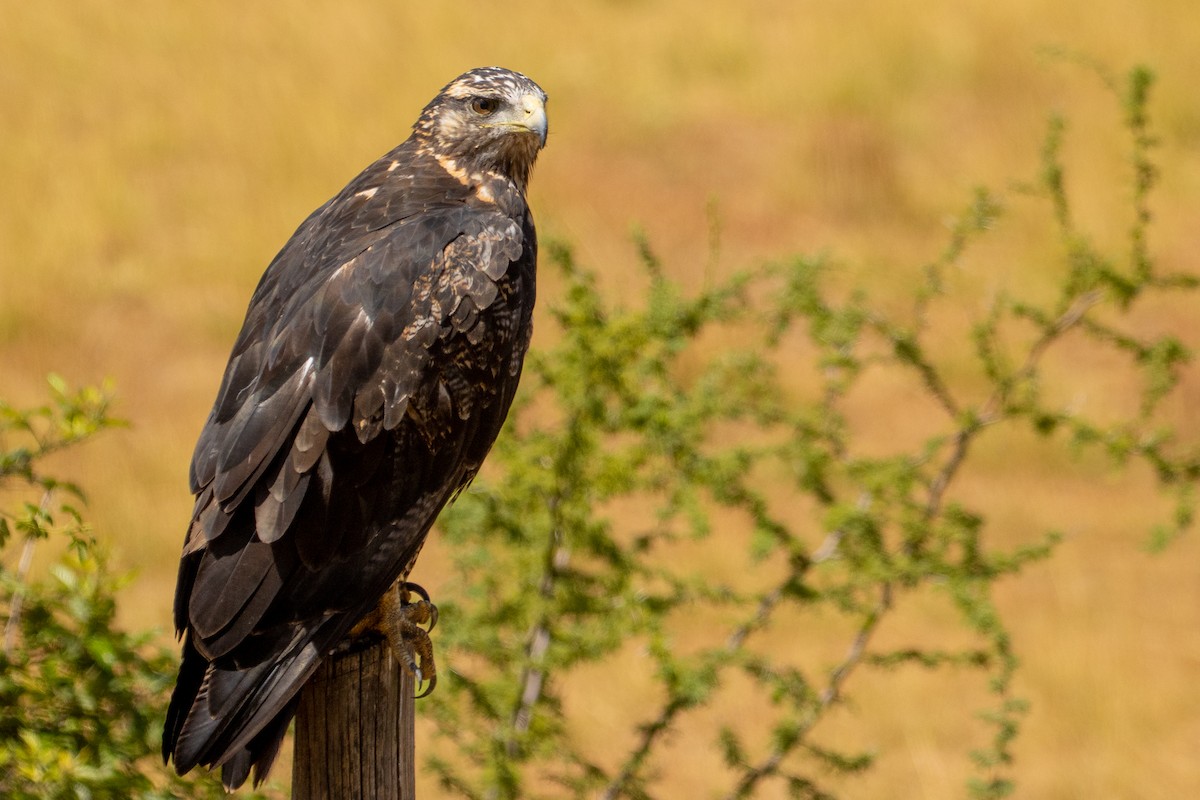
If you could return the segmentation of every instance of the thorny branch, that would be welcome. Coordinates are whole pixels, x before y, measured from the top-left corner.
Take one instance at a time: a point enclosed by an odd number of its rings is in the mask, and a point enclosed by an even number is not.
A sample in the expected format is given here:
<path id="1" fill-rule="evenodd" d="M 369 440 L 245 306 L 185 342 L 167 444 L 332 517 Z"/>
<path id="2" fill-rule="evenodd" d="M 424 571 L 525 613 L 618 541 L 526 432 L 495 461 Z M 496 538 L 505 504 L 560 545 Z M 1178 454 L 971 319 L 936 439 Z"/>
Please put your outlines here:
<path id="1" fill-rule="evenodd" d="M 930 521 L 936 519 L 943 507 L 946 493 L 966 458 L 972 443 L 986 428 L 1002 419 L 1005 406 L 1014 388 L 1033 376 L 1047 349 L 1082 320 L 1101 299 L 1097 292 L 1088 292 L 1079 296 L 1031 345 L 1021 366 L 987 398 L 978 415 L 964 422 L 955 434 L 947 457 L 929 484 L 924 517 Z M 736 787 L 727 797 L 731 800 L 750 796 L 758 782 L 777 773 L 780 763 L 794 749 L 802 744 L 806 735 L 841 696 L 842 688 L 862 659 L 873 635 L 893 604 L 893 586 L 886 582 L 880 585 L 878 600 L 862 622 L 844 658 L 829 674 L 829 678 L 791 744 L 785 747 L 776 747 L 758 764 L 746 770 Z M 773 612 L 785 598 L 787 589 L 803 577 L 812 566 L 836 557 L 844 532 L 832 531 L 809 560 L 798 559 L 781 582 L 761 597 L 754 615 L 730 634 L 726 641 L 725 652 L 738 652 L 750 635 L 766 626 Z M 691 707 L 679 698 L 670 698 L 657 717 L 643 725 L 638 742 L 601 796 L 606 800 L 616 800 L 641 768 L 659 738 L 670 729 L 677 716 Z M 917 364 L 925 381 L 944 408 L 958 416 L 959 407 L 934 367 L 923 360 Z M 860 508 L 869 503 L 869 497 L 859 500 Z M 905 546 L 909 551 L 917 545 L 910 542 Z"/>
<path id="2" fill-rule="evenodd" d="M 955 433 L 949 456 L 930 483 L 925 515 L 927 520 L 934 519 L 942 507 L 945 493 L 966 457 L 970 446 L 985 428 L 999 421 L 1014 387 L 1032 377 L 1047 349 L 1057 340 L 1081 322 L 1089 310 L 1101 301 L 1097 292 L 1088 292 L 1076 298 L 1069 308 L 1054 321 L 1031 346 L 1022 365 L 1013 374 L 1012 379 L 998 386 L 986 400 L 977 416 L 967 422 Z"/>
<path id="3" fill-rule="evenodd" d="M 543 614 L 529 636 L 526 652 L 527 664 L 522 671 L 520 701 L 512 716 L 511 725 L 512 734 L 507 739 L 505 746 L 508 757 L 516 758 L 519 738 L 528 731 L 533 715 L 533 709 L 541 697 L 546 671 L 541 667 L 551 641 L 550 618 L 548 614 Z M 545 602 L 552 599 L 557 579 L 569 562 L 570 552 L 563 540 L 561 528 L 556 525 L 547 540 L 543 572 L 538 591 Z M 555 517 L 559 500 L 556 498 L 550 502 L 551 514 Z"/>
<path id="4" fill-rule="evenodd" d="M 840 699 L 842 687 L 863 657 L 870 640 L 885 614 L 891 609 L 893 591 L 890 582 L 880 585 L 879 599 L 858 630 L 844 659 L 830 673 L 828 683 L 819 695 L 816 705 L 809 710 L 807 718 L 800 727 L 792 743 L 786 747 L 775 746 L 769 754 L 757 765 L 745 771 L 734 790 L 726 796 L 726 800 L 738 800 L 749 797 L 760 780 L 776 774 L 782 761 L 793 749 L 801 744 L 805 737 L 820 720 L 827 709 Z"/>
<path id="5" fill-rule="evenodd" d="M 534 707 L 541 697 L 545 674 L 541 666 L 551 641 L 550 618 L 544 614 L 530 634 L 526 655 L 528 664 L 523 670 L 521 683 L 522 687 L 519 704 L 512 718 L 512 730 L 516 735 L 508 739 L 506 746 L 509 757 L 516 757 L 517 738 L 527 732 L 532 718 Z M 561 541 L 561 533 L 556 530 L 550 541 L 546 569 L 539 588 L 542 597 L 549 601 L 552 597 L 556 578 L 566 567 L 569 561 L 569 550 Z"/>
<path id="6" fill-rule="evenodd" d="M 791 568 L 781 581 L 761 597 L 755 612 L 749 619 L 734 629 L 726 640 L 725 653 L 738 652 L 750 635 L 766 627 L 773 612 L 785 597 L 788 588 L 795 585 L 814 566 L 835 557 L 844 533 L 838 529 L 829 533 L 821 545 L 809 559 L 794 559 Z M 680 698 L 671 698 L 656 718 L 643 725 L 638 743 L 627 759 L 621 770 L 608 785 L 602 795 L 603 800 L 613 800 L 620 796 L 629 782 L 641 767 L 658 739 L 669 730 L 676 717 L 691 706 Z M 831 683 L 836 679 L 838 687 L 850 671 L 843 663 L 831 675 Z M 858 660 L 866 643 L 861 632 L 850 652 Z M 832 703 L 836 698 L 836 690 L 829 696 L 828 703 Z M 861 507 L 870 501 L 865 496 L 859 500 Z"/>
<path id="7" fill-rule="evenodd" d="M 16 642 L 16 638 L 20 629 L 20 619 L 22 611 L 24 593 L 22 589 L 31 566 L 37 538 L 28 535 L 24 541 L 16 573 L 18 587 L 13 593 L 11 601 L 11 609 L 5 626 L 4 645 L 4 654 L 9 656 Z M 54 491 L 45 491 L 41 500 L 39 510 L 42 515 L 46 514 L 50 510 Z"/>

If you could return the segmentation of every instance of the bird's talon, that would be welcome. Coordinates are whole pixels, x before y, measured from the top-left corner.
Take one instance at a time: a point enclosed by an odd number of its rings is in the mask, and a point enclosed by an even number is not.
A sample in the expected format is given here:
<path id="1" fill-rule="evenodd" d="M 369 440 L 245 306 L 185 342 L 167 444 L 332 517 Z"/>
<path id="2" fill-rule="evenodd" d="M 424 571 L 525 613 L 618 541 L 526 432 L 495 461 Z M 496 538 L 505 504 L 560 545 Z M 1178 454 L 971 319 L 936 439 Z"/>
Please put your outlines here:
<path id="1" fill-rule="evenodd" d="M 433 653 L 433 646 L 429 634 L 438 621 L 438 608 L 430 601 L 428 592 L 419 585 L 401 580 L 384 596 L 376 612 L 380 622 L 379 626 L 386 637 L 396 660 L 413 675 L 418 689 L 425 683 L 426 687 L 414 696 L 423 697 L 431 693 L 436 683 L 436 671 Z"/>
<path id="2" fill-rule="evenodd" d="M 432 675 L 428 681 L 428 686 L 423 690 L 414 695 L 415 699 L 419 699 L 427 696 L 432 693 L 436 685 L 437 681 L 436 675 Z M 421 675 L 417 675 L 416 685 L 419 687 L 422 681 Z"/>
<path id="3" fill-rule="evenodd" d="M 418 584 L 406 581 L 402 581 L 399 585 L 401 604 L 408 605 L 412 604 L 410 597 L 410 593 L 415 593 L 425 602 L 430 603 L 431 599 L 429 594 L 423 587 Z"/>

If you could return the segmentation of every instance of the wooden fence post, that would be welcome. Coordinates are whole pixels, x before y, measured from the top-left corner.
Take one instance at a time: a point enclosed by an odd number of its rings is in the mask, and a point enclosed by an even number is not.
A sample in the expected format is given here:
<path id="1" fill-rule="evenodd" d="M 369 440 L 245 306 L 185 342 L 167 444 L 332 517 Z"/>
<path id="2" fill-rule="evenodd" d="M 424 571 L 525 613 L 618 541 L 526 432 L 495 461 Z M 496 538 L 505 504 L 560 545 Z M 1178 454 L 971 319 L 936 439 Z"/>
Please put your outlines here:
<path id="1" fill-rule="evenodd" d="M 296 718 L 292 790 L 292 800 L 415 800 L 414 677 L 396 663 L 387 644 L 382 640 L 369 646 L 330 655 L 302 691 Z"/>

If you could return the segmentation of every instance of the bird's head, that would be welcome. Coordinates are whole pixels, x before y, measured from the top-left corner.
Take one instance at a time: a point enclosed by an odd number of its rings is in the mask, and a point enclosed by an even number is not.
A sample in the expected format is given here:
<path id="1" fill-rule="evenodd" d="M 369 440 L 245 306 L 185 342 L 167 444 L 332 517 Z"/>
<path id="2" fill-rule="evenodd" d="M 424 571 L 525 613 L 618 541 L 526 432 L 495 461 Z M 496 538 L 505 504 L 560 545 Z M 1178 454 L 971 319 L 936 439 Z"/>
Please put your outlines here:
<path id="1" fill-rule="evenodd" d="M 545 145 L 547 136 L 546 93 L 534 82 L 520 73 L 497 67 L 484 67 L 466 72 L 447 85 L 424 109 L 414 126 L 414 135 L 423 140 L 423 145 L 437 156 L 450 160 L 466 172 L 499 173 L 508 176 L 524 188 L 539 150 Z"/>

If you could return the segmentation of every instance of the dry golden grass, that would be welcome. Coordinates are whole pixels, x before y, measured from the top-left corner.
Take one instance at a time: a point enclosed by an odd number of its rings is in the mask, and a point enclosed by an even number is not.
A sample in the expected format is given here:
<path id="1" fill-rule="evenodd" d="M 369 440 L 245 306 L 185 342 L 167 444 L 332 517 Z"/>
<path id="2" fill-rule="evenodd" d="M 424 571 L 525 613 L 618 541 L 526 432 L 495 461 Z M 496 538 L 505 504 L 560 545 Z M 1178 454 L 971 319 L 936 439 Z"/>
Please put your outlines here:
<path id="1" fill-rule="evenodd" d="M 721 221 L 721 270 L 795 252 L 831 251 L 884 297 L 942 246 L 945 216 L 962 207 L 972 186 L 1031 176 L 1046 113 L 1062 109 L 1070 118 L 1068 161 L 1080 218 L 1103 241 L 1118 241 L 1126 224 L 1120 190 L 1124 152 L 1114 104 L 1083 69 L 1038 55 L 1046 46 L 1078 51 L 1119 69 L 1145 59 L 1163 76 L 1152 105 L 1167 169 L 1155 201 L 1154 253 L 1175 269 L 1196 265 L 1200 172 L 1200 106 L 1195 101 L 1200 7 L 1187 0 L 837 2 L 649 0 L 481 3 L 322 2 L 287 5 L 44 0 L 5 6 L 0 48 L 0 394 L 14 403 L 38 400 L 49 370 L 78 383 L 113 377 L 130 430 L 109 434 L 62 466 L 92 490 L 90 513 L 98 532 L 140 576 L 124 598 L 126 619 L 135 626 L 166 626 L 178 547 L 189 511 L 186 466 L 248 297 L 262 269 L 299 221 L 369 161 L 404 137 L 414 114 L 439 86 L 468 67 L 497 62 L 529 73 L 550 91 L 552 138 L 535 177 L 532 199 L 543 235 L 573 242 L 581 261 L 601 269 L 607 290 L 637 299 L 630 226 L 644 226 L 673 276 L 699 282 L 708 259 L 707 206 L 715 201 Z M 1194 685 L 1200 662 L 1200 542 L 1193 536 L 1157 558 L 1138 550 L 1150 488 L 1114 490 L 1108 475 L 1061 477 L 1054 463 L 1028 476 L 1005 474 L 1005 452 L 983 453 L 967 491 L 990 511 L 998 540 L 1016 541 L 1048 520 L 1071 535 L 1058 557 L 1000 588 L 1025 665 L 1017 684 L 1035 703 L 1019 745 L 1020 797 L 1200 797 L 1200 695 Z M 880 767 L 845 789 L 853 797 L 958 797 L 967 771 L 963 742 L 979 741 L 980 728 L 964 710 L 981 704 L 978 681 L 946 673 L 858 677 L 857 703 L 838 712 L 825 731 L 881 749 Z M 1043 286 L 1044 236 L 1018 212 L 961 278 L 982 294 L 1003 286 Z M 703 797 L 721 767 L 689 759 L 693 728 L 676 740 L 668 797 Z M 863 399 L 865 435 L 880 446 L 910 429 L 888 385 Z M 887 630 L 892 642 L 947 624 L 943 611 L 917 598 Z M 1079 364 L 1091 409 L 1123 402 L 1106 393 L 1105 365 Z M 582 689 L 571 696 L 603 748 L 605 708 Z M 1200 383 L 1193 375 L 1173 404 L 1177 419 L 1196 428 Z M 1147 324 L 1189 325 L 1195 308 L 1163 308 Z M 424 558 L 436 591 L 437 547 Z"/>

